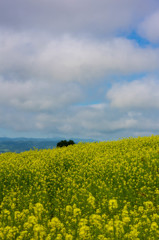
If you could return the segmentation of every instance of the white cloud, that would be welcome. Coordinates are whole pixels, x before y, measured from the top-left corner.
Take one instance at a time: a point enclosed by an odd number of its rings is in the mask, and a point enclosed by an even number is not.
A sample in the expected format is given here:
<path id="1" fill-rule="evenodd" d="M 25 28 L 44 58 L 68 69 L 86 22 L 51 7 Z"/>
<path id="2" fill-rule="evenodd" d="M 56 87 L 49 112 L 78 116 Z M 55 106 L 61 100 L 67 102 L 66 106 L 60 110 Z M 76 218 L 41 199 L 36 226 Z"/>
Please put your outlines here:
<path id="1" fill-rule="evenodd" d="M 22 133 L 27 134 L 27 136 L 40 136 L 51 137 L 60 136 L 69 138 L 76 137 L 99 139 L 105 140 L 116 139 L 123 137 L 136 136 L 136 134 L 141 135 L 146 132 L 150 134 L 159 132 L 159 124 L 156 120 L 159 116 L 154 116 L 155 110 L 148 113 L 148 115 L 142 110 L 138 111 L 134 110 L 129 111 L 125 110 L 120 111 L 120 109 L 113 108 L 108 105 L 104 103 L 100 104 L 96 104 L 85 106 L 69 106 L 61 108 L 51 112 L 47 111 L 27 111 L 8 105 L 4 105 L 4 107 L 0 109 L 0 126 L 22 135 Z"/>
<path id="2" fill-rule="evenodd" d="M 128 0 L 80 0 L 13 0 L 0 1 L 0 126 L 10 130 L 21 132 L 33 134 L 37 133 L 42 136 L 48 134 L 66 136 L 101 138 L 105 139 L 109 136 L 126 136 L 141 132 L 151 132 L 159 129 L 156 110 L 159 106 L 159 98 L 157 90 L 159 86 L 158 80 L 146 79 L 113 85 L 112 89 L 108 90 L 112 80 L 121 82 L 122 77 L 130 79 L 139 74 L 151 74 L 159 72 L 159 48 L 148 47 L 139 46 L 136 42 L 142 39 L 137 39 L 133 41 L 126 39 L 139 25 L 139 31 L 141 35 L 153 42 L 158 42 L 158 28 L 157 24 L 158 18 L 159 0 L 153 0 Z M 105 91 L 108 91 L 107 96 L 111 104 L 104 97 Z M 151 110 L 151 114 L 146 113 Z"/>
<path id="3" fill-rule="evenodd" d="M 159 43 L 159 11 L 154 12 L 152 15 L 151 15 L 146 18 L 139 26 L 138 31 L 141 35 L 142 36 L 149 40 L 150 41 L 155 43 Z"/>
<path id="4" fill-rule="evenodd" d="M 74 137 L 84 136 L 82 137 L 88 138 L 108 140 L 111 138 L 127 137 L 132 136 L 136 136 L 136 132 L 137 134 L 142 136 L 146 132 L 150 134 L 159 132 L 159 125 L 158 121 L 155 121 L 159 116 L 153 118 L 154 114 L 153 109 L 147 117 L 147 113 L 142 111 L 122 111 L 115 109 L 103 104 L 103 107 L 101 108 L 89 106 L 82 106 L 78 108 L 74 109 L 68 109 L 67 113 L 65 112 L 65 117 L 61 117 L 64 113 L 59 113 L 55 115 L 45 114 L 38 116 L 36 122 L 40 122 L 43 129 L 51 131 L 56 131 L 60 135 L 69 137 L 73 136 Z"/>
<path id="5" fill-rule="evenodd" d="M 130 116 L 127 114 L 121 115 L 118 111 L 118 113 L 107 106 L 104 103 L 102 108 L 98 103 L 96 108 L 94 103 L 94 106 L 90 105 L 91 106 L 83 106 L 72 109 L 69 108 L 67 112 L 61 112 L 55 115 L 45 114 L 39 114 L 36 119 L 38 126 L 43 127 L 44 130 L 49 129 L 50 131 L 54 128 L 60 133 L 64 136 L 80 136 L 96 138 L 102 138 L 108 134 L 117 132 L 122 130 L 123 131 L 129 129 L 134 129 L 137 125 L 138 121 L 135 118 L 135 116 Z M 61 117 L 64 113 L 65 117 Z"/>
<path id="6" fill-rule="evenodd" d="M 79 87 L 74 84 L 63 85 L 61 86 L 57 84 L 49 84 L 44 82 L 28 81 L 23 82 L 15 81 L 7 81 L 3 79 L 0 79 L 0 105 L 9 106 L 15 109 L 18 109 L 23 111 L 30 112 L 49 111 L 53 112 L 66 107 L 72 104 L 79 102 L 83 96 L 83 95 Z"/>
<path id="7" fill-rule="evenodd" d="M 7 79 L 15 78 L 18 80 L 25 80 L 29 79 L 37 81 L 40 80 L 52 82 L 54 83 L 58 81 L 65 82 L 72 81 L 81 82 L 92 81 L 111 74 L 124 74 L 139 73 L 144 71 L 149 72 L 159 69 L 158 65 L 159 59 L 159 49 L 141 48 L 132 41 L 122 38 L 118 38 L 102 41 L 98 41 L 82 39 L 78 39 L 70 37 L 65 37 L 54 39 L 39 39 L 34 34 L 30 35 L 10 33 L 5 33 L 1 32 L 0 41 L 0 53 L 1 57 L 0 62 L 0 68 L 1 74 Z"/>
<path id="8" fill-rule="evenodd" d="M 128 109 L 135 108 L 147 109 L 152 108 L 159 108 L 159 90 L 158 92 L 159 86 L 159 80 L 153 79 L 149 79 L 136 80 L 131 82 L 127 82 L 123 84 L 116 84 L 110 89 L 106 95 L 107 97 L 110 101 L 112 107 L 123 108 L 130 108 Z"/>

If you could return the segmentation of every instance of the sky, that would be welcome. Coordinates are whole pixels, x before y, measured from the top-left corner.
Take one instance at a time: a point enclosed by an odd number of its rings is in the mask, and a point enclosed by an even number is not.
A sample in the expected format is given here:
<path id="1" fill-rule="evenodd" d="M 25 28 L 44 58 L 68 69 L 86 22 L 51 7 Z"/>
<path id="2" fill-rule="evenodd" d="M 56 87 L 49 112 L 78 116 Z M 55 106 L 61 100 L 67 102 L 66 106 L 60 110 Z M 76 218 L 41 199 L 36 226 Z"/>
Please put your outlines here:
<path id="1" fill-rule="evenodd" d="M 53 137 L 92 139 L 101 141 L 114 140 L 121 138 L 155 135 L 159 135 L 159 0 L 52 0 L 0 0 L 0 137 L 32 137 L 55 138 Z"/>

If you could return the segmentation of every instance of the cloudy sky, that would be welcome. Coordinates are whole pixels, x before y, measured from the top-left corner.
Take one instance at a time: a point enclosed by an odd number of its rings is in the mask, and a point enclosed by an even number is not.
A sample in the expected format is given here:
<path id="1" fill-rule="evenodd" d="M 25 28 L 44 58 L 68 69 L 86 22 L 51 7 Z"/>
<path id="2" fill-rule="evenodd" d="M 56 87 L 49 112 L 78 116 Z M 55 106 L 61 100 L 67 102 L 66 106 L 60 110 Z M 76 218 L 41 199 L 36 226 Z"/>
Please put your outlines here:
<path id="1" fill-rule="evenodd" d="M 24 0 L 0 0 L 0 137 L 40 137 L 91 138 L 97 140 L 111 140 L 126 137 L 146 136 L 159 133 L 159 0 L 153 0 Z"/>

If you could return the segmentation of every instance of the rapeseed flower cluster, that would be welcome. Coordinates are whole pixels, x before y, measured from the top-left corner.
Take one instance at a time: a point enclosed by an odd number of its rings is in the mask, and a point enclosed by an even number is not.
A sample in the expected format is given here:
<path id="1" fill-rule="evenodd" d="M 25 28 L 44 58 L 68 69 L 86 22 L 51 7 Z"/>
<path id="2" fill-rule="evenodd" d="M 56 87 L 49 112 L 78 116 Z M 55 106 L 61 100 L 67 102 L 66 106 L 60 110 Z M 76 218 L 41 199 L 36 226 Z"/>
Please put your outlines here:
<path id="1" fill-rule="evenodd" d="M 144 137 L 124 139 L 110 142 L 92 143 L 81 143 L 72 146 L 47 150 L 33 150 L 19 154 L 13 153 L 0 154 L 0 240 L 110 240 L 138 240 L 142 239 L 147 240 L 155 240 L 159 239 L 159 136 L 153 136 L 151 137 Z"/>

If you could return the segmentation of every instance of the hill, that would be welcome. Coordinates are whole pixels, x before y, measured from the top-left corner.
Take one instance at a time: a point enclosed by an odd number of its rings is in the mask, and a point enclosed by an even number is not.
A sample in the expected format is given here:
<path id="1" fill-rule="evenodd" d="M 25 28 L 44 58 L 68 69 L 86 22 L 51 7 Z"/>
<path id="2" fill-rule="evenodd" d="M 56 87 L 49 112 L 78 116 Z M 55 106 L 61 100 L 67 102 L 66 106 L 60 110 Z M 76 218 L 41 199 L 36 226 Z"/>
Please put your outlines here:
<path id="1" fill-rule="evenodd" d="M 55 148 L 58 142 L 62 140 L 62 138 L 0 138 L 0 153 L 11 152 L 21 153 L 20 152 L 28 151 L 35 148 L 38 149 L 50 149 Z M 90 139 L 72 139 L 76 142 L 75 143 L 81 142 L 79 141 L 83 142 L 94 141 Z"/>
<path id="2" fill-rule="evenodd" d="M 125 139 L 117 141 L 94 143 L 81 143 L 71 146 L 60 148 L 44 150 L 32 150 L 18 154 L 14 153 L 5 153 L 0 155 L 0 239 L 42 239 L 81 240 L 92 239 L 96 240 L 127 239 L 136 240 L 141 239 L 148 240 L 152 239 L 157 240 L 159 237 L 159 136 L 153 136 L 151 137 L 144 137 Z"/>
<path id="3" fill-rule="evenodd" d="M 57 141 L 55 140 L 43 139 L 25 138 L 0 138 L 0 153 L 11 152 L 15 152 L 19 153 L 21 152 L 28 151 L 35 148 L 40 149 L 45 149 L 52 148 L 56 147 Z"/>

